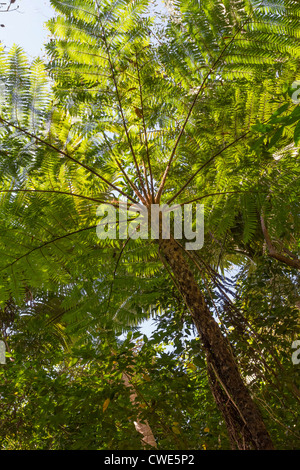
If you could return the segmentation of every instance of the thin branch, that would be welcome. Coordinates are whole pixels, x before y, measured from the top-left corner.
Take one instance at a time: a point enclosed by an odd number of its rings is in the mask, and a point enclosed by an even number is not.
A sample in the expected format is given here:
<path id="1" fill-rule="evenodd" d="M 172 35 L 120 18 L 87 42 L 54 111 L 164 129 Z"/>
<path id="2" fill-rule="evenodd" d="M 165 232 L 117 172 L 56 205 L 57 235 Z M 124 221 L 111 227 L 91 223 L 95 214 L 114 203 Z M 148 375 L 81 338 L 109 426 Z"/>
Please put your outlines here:
<path id="1" fill-rule="evenodd" d="M 113 288 L 114 280 L 115 282 L 116 273 L 120 260 L 125 249 L 128 243 L 131 239 L 129 236 L 123 245 L 118 256 L 113 274 L 113 279 L 111 283 L 110 290 L 109 294 L 108 303 L 107 309 L 109 309 L 111 298 Z"/>
<path id="2" fill-rule="evenodd" d="M 252 131 L 247 131 L 239 137 L 227 145 L 217 152 L 204 163 L 187 181 L 175 194 L 174 196 L 167 201 L 167 204 L 169 204 L 183 191 L 198 174 L 201 171 L 208 165 L 216 158 L 226 150 L 235 144 L 242 139 Z"/>
<path id="3" fill-rule="evenodd" d="M 0 193 L 15 193 L 19 192 L 30 193 L 30 192 L 37 193 L 44 193 L 59 194 L 77 197 L 95 202 L 100 203 L 107 204 L 115 206 L 119 206 L 120 202 L 115 200 L 107 201 L 94 198 L 70 192 L 55 190 L 50 190 L 30 189 L 13 189 L 9 190 L 0 190 Z"/>
<path id="4" fill-rule="evenodd" d="M 143 129 L 145 141 L 146 151 L 147 155 L 148 167 L 150 176 L 151 190 L 151 202 L 154 197 L 154 191 L 153 178 L 151 165 L 150 160 L 150 156 L 146 129 L 144 111 L 143 96 L 141 82 L 140 72 L 138 62 L 138 58 L 136 54 L 136 63 L 138 78 L 139 88 L 141 107 L 142 120 L 143 124 Z M 150 197 L 150 192 L 147 178 L 147 174 L 145 171 L 145 176 L 147 188 Z"/>
<path id="5" fill-rule="evenodd" d="M 267 229 L 264 219 L 263 215 L 261 215 L 260 218 L 262 231 L 265 239 L 269 254 L 269 256 L 289 266 L 300 270 L 300 260 L 292 258 L 289 258 L 277 252 L 273 244 Z"/>
<path id="6" fill-rule="evenodd" d="M 228 234 L 228 230 L 227 229 L 224 237 L 223 242 L 224 243 L 222 243 L 218 258 L 217 265 L 216 269 L 217 269 L 218 271 L 221 260 L 227 238 Z"/>
<path id="7" fill-rule="evenodd" d="M 143 192 L 146 196 L 146 191 L 144 185 L 139 168 L 135 154 L 129 134 L 125 118 L 121 101 L 119 91 L 118 85 L 116 79 L 114 65 L 113 65 L 105 33 L 104 28 L 100 19 L 98 18 L 101 26 L 102 32 L 102 38 L 104 42 L 109 63 L 111 74 L 113 81 L 115 89 L 117 99 L 125 132 L 128 143 L 134 162 L 134 163 L 138 176 L 141 186 Z M 146 200 L 142 197 L 141 201 L 145 204 Z M 97 3 L 98 9 L 99 9 L 98 1 Z"/>
<path id="8" fill-rule="evenodd" d="M 140 198 L 140 200 L 145 201 L 139 190 L 132 180 L 129 177 L 127 173 L 122 165 L 118 159 L 119 158 L 114 157 L 116 163 L 126 180 L 133 190 L 138 198 Z M 109 141 L 104 131 L 102 131 L 102 132 L 104 139 L 112 154 L 113 156 L 114 154 L 114 150 Z"/>
<path id="9" fill-rule="evenodd" d="M 178 204 L 178 206 L 182 206 L 183 205 L 192 203 L 203 199 L 207 197 L 211 197 L 217 195 L 237 194 L 245 194 L 249 192 L 252 193 L 255 191 L 227 191 L 221 192 L 209 193 L 204 195 Z M 255 192 L 256 194 L 259 192 Z"/>
<path id="10" fill-rule="evenodd" d="M 0 272 L 12 266 L 20 260 L 28 256 L 34 252 L 43 248 L 55 242 L 73 235 L 87 230 L 94 229 L 98 226 L 97 225 L 93 225 L 73 232 L 70 232 L 66 234 L 49 241 L 45 242 L 41 245 L 37 247 L 34 248 L 23 255 L 17 258 L 11 263 L 0 269 Z"/>
<path id="11" fill-rule="evenodd" d="M 195 96 L 188 112 L 185 120 L 182 126 L 172 151 L 164 174 L 156 197 L 156 202 L 159 203 L 161 195 L 163 191 L 165 185 L 166 179 L 168 174 L 179 143 L 189 119 L 197 100 L 203 89 L 208 79 L 213 71 L 220 61 L 224 54 L 228 48 L 232 43 L 238 34 L 249 20 L 245 21 L 231 38 L 231 39 L 225 46 L 218 57 L 213 64 L 210 69 L 207 73 L 203 80 L 201 85 Z"/>
<path id="12" fill-rule="evenodd" d="M 247 423 L 244 417 L 242 412 L 226 387 L 224 383 L 221 379 L 219 375 L 215 369 L 211 361 L 208 365 L 212 368 L 216 378 L 219 382 L 229 399 L 235 407 L 239 414 L 240 414 L 241 418 L 245 425 L 246 427 L 247 425 Z"/>
<path id="13" fill-rule="evenodd" d="M 126 172 L 120 162 L 116 157 L 115 160 L 119 168 L 126 180 L 133 190 L 138 198 L 145 204 L 146 201 L 136 186 L 131 180 Z"/>
<path id="14" fill-rule="evenodd" d="M 8 121 L 1 117 L 0 118 L 0 122 L 1 122 L 18 130 L 24 134 L 34 139 L 38 142 L 44 145 L 67 158 L 85 169 L 99 178 L 105 183 L 109 186 L 116 191 L 129 199 L 134 203 L 138 203 L 134 199 L 127 195 L 120 189 L 112 183 L 108 181 L 105 177 L 101 176 L 97 171 L 85 164 L 74 158 L 64 151 L 59 149 L 53 145 L 46 141 L 40 138 L 26 130 Z"/>
<path id="15" fill-rule="evenodd" d="M 237 308 L 228 296 L 220 282 L 216 281 L 216 277 L 220 275 L 214 271 L 210 266 L 205 263 L 203 259 L 199 257 L 200 262 L 204 265 L 208 275 L 211 279 L 215 286 L 226 299 L 228 303 L 233 309 L 241 318 L 245 326 L 249 327 L 250 333 L 248 330 L 247 332 L 253 339 L 256 344 L 260 354 L 261 360 L 264 365 L 274 376 L 277 381 L 277 375 L 271 367 L 267 363 L 262 350 L 259 344 L 260 337 L 255 331 L 252 326 L 249 322 L 244 316 L 241 310 Z M 201 276 L 202 274 L 202 270 L 195 258 L 196 252 L 190 252 L 183 247 L 176 239 L 174 239 L 176 243 L 187 255 L 192 261 L 195 266 L 198 270 Z M 271 352 L 272 357 L 278 362 L 272 351 Z"/>

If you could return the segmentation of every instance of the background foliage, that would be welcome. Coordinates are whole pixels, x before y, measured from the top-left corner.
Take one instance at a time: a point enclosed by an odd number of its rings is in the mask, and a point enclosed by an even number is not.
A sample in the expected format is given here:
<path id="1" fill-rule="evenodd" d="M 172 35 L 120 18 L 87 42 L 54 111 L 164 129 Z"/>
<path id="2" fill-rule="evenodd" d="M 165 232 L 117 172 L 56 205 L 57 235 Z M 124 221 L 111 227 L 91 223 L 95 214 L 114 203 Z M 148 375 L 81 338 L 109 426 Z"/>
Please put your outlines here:
<path id="1" fill-rule="evenodd" d="M 291 363 L 291 342 L 299 337 L 299 282 L 297 266 L 299 250 L 299 104 L 292 102 L 292 83 L 299 78 L 298 26 L 300 7 L 296 1 L 203 1 L 180 0 L 172 3 L 171 13 L 148 15 L 148 0 L 105 2 L 74 0 L 67 3 L 51 0 L 57 15 L 48 25 L 53 37 L 48 45 L 49 62 L 45 65 L 38 59 L 30 64 L 19 46 L 1 56 L 0 216 L 1 220 L 0 261 L 1 334 L 9 352 L 6 365 L 1 365 L 1 411 L 0 440 L 2 449 L 138 449 L 144 446 L 133 422 L 147 419 L 160 449 L 230 449 L 225 427 L 209 392 L 203 352 L 191 324 L 185 306 L 160 257 L 154 240 L 99 240 L 96 235 L 97 207 L 102 201 L 115 205 L 119 194 L 133 202 L 145 189 L 160 195 L 162 203 L 204 202 L 205 206 L 205 248 L 186 255 L 210 307 L 231 344 L 244 379 L 261 410 L 276 448 L 293 449 L 299 448 L 299 366 Z M 152 317 L 156 327 L 150 339 L 139 332 L 139 324 Z M 121 378 L 124 372 L 129 374 L 137 396 L 134 404 Z"/>

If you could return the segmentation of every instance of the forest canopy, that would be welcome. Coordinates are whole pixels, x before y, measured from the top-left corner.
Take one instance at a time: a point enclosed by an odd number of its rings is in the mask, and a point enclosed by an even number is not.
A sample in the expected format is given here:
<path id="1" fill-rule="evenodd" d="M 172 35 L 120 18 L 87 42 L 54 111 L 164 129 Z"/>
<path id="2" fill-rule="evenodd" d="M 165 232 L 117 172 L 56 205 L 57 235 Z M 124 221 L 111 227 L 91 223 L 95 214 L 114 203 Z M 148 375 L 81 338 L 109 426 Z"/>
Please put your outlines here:
<path id="1" fill-rule="evenodd" d="M 49 35 L 46 58 L 30 60 L 20 45 L 0 50 L 0 348 L 0 450 L 102 450 L 149 449 L 166 450 L 238 450 L 299 449 L 300 353 L 299 241 L 300 49 L 299 37 L 300 5 L 297 0 L 173 0 L 157 5 L 148 0 L 51 0 L 53 17 L 47 24 Z M 161 213 L 155 221 L 156 210 L 168 208 L 168 228 Z M 142 238 L 141 207 L 149 224 Z"/>

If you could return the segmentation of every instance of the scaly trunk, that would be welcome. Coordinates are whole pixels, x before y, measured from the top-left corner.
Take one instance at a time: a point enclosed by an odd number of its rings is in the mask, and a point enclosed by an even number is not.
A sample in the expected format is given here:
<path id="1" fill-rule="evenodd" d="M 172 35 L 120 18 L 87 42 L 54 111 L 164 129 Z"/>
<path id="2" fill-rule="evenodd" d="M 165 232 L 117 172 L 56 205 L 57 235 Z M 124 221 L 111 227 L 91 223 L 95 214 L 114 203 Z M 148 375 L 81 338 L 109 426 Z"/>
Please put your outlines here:
<path id="1" fill-rule="evenodd" d="M 199 288 L 194 276 L 177 243 L 172 239 L 159 239 L 159 246 L 160 252 L 171 268 L 179 288 L 192 317 L 195 326 L 199 334 L 206 356 L 208 375 L 211 389 L 218 407 L 224 418 L 231 440 L 232 446 L 241 449 L 270 450 L 274 448 L 259 411 L 252 399 L 248 390 L 244 383 L 239 371 L 228 340 L 223 335 L 217 323 L 214 319 Z"/>

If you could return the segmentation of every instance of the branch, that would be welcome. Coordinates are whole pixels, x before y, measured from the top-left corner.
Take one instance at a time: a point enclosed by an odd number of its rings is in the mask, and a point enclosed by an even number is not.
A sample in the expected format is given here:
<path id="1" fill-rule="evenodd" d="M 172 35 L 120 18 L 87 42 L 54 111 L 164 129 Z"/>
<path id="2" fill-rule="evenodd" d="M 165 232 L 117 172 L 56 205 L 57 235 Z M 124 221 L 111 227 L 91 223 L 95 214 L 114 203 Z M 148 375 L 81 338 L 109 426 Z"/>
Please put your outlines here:
<path id="1" fill-rule="evenodd" d="M 203 199 L 207 197 L 211 197 L 217 195 L 239 194 L 254 193 L 254 191 L 242 191 L 236 190 L 238 191 L 228 191 L 211 193 L 205 194 L 196 198 L 186 201 L 183 202 L 178 204 L 180 206 L 192 203 Z M 256 194 L 259 192 L 255 192 Z"/>
<path id="2" fill-rule="evenodd" d="M 289 266 L 300 270 L 300 260 L 296 259 L 292 259 L 285 256 L 277 252 L 276 249 L 273 244 L 267 229 L 263 216 L 261 215 L 260 219 L 261 221 L 261 226 L 263 234 L 265 239 L 269 254 L 269 256 Z"/>
<path id="3" fill-rule="evenodd" d="M 242 139 L 252 131 L 247 131 L 239 137 L 237 138 L 229 144 L 224 147 L 207 160 L 187 181 L 181 188 L 182 189 L 178 190 L 172 198 L 167 201 L 167 204 L 169 204 L 186 188 L 193 179 L 197 176 L 199 172 L 212 162 L 212 161 L 226 150 L 235 144 Z"/>
<path id="4" fill-rule="evenodd" d="M 111 283 L 108 299 L 107 311 L 108 310 L 109 310 L 111 299 L 113 288 L 114 283 L 116 275 L 116 273 L 120 260 L 125 249 L 130 240 L 131 240 L 129 236 L 123 245 L 119 253 L 114 270 L 113 275 L 113 279 Z"/>
<path id="5" fill-rule="evenodd" d="M 9 190 L 0 190 L 0 193 L 10 193 L 25 192 L 25 193 L 29 192 L 48 193 L 60 194 L 72 196 L 77 197 L 95 202 L 99 203 L 112 205 L 115 206 L 119 206 L 120 202 L 116 200 L 106 201 L 74 193 L 70 192 L 55 190 L 49 190 L 29 189 L 13 189 Z"/>
<path id="6" fill-rule="evenodd" d="M 141 200 L 144 205 L 145 205 L 145 200 L 140 192 L 136 186 L 131 180 L 124 169 L 120 162 L 117 158 L 115 158 L 118 168 L 119 168 L 126 180 L 133 190 L 138 198 Z"/>
<path id="7" fill-rule="evenodd" d="M 118 86 L 115 75 L 115 71 L 114 66 L 112 62 L 103 25 L 99 16 L 98 20 L 99 19 L 102 31 L 102 36 L 106 50 L 107 55 L 110 69 L 115 89 L 117 99 L 125 132 L 129 147 L 132 155 L 139 180 L 143 191 L 146 196 L 146 191 L 144 185 L 139 168 L 135 154 L 129 134 L 125 119 L 125 118 L 121 101 Z M 141 201 L 142 201 L 144 205 L 146 201 L 142 197 Z M 97 1 L 98 10 L 99 9 L 99 5 Z"/>
<path id="8" fill-rule="evenodd" d="M 78 231 L 71 232 L 56 238 L 43 243 L 43 244 L 39 246 L 32 249 L 23 255 L 22 255 L 17 258 L 11 263 L 5 266 L 4 268 L 0 269 L 0 272 L 12 266 L 20 260 L 28 256 L 33 253 L 33 252 L 43 248 L 46 246 L 56 242 L 57 241 L 66 238 L 70 236 L 87 230 L 94 229 L 98 226 L 97 225 L 93 225 L 88 227 L 77 230 Z"/>
<path id="9" fill-rule="evenodd" d="M 232 43 L 238 34 L 249 20 L 245 21 L 237 31 L 232 37 L 231 39 L 225 46 L 218 57 L 209 70 L 204 78 L 200 87 L 194 98 L 187 115 L 183 125 L 178 136 L 172 151 L 164 174 L 156 197 L 156 203 L 159 203 L 161 195 L 163 191 L 167 176 L 169 171 L 179 143 L 189 119 L 197 100 L 203 89 L 208 79 L 213 71 L 220 61 L 225 52 Z"/>
<path id="10" fill-rule="evenodd" d="M 149 173 L 150 174 L 151 192 L 152 196 L 151 201 L 154 196 L 154 192 L 153 179 L 152 170 L 150 160 L 149 148 L 148 143 L 146 128 L 145 122 L 144 111 L 143 97 L 142 90 L 140 75 L 140 72 L 138 64 L 138 59 L 136 54 L 136 63 L 138 78 L 140 96 L 141 106 L 141 110 L 143 125 L 143 129 L 145 141 L 147 157 Z M 147 177 L 147 173 L 145 168 L 145 176 L 147 188 L 150 197 L 150 192 Z"/>
<path id="11" fill-rule="evenodd" d="M 117 157 L 114 157 L 115 161 L 116 161 L 117 165 L 128 183 L 131 187 L 138 198 L 144 203 L 144 201 L 143 197 L 138 189 L 134 183 L 129 177 L 124 168 Z M 110 150 L 112 154 L 113 156 L 114 154 L 114 150 L 109 141 L 105 133 L 105 131 L 102 131 L 102 133 L 106 143 Z"/>
<path id="12" fill-rule="evenodd" d="M 38 142 L 44 145 L 67 158 L 77 164 L 84 168 L 88 171 L 96 176 L 109 186 L 116 191 L 129 199 L 134 203 L 138 203 L 134 199 L 127 195 L 120 189 L 112 183 L 111 183 L 104 177 L 100 175 L 97 171 L 85 164 L 74 158 L 64 151 L 59 149 L 53 145 L 46 141 L 40 138 L 26 130 L 8 121 L 1 117 L 0 118 L 0 122 L 1 122 L 18 130 L 24 134 L 34 139 Z"/>

